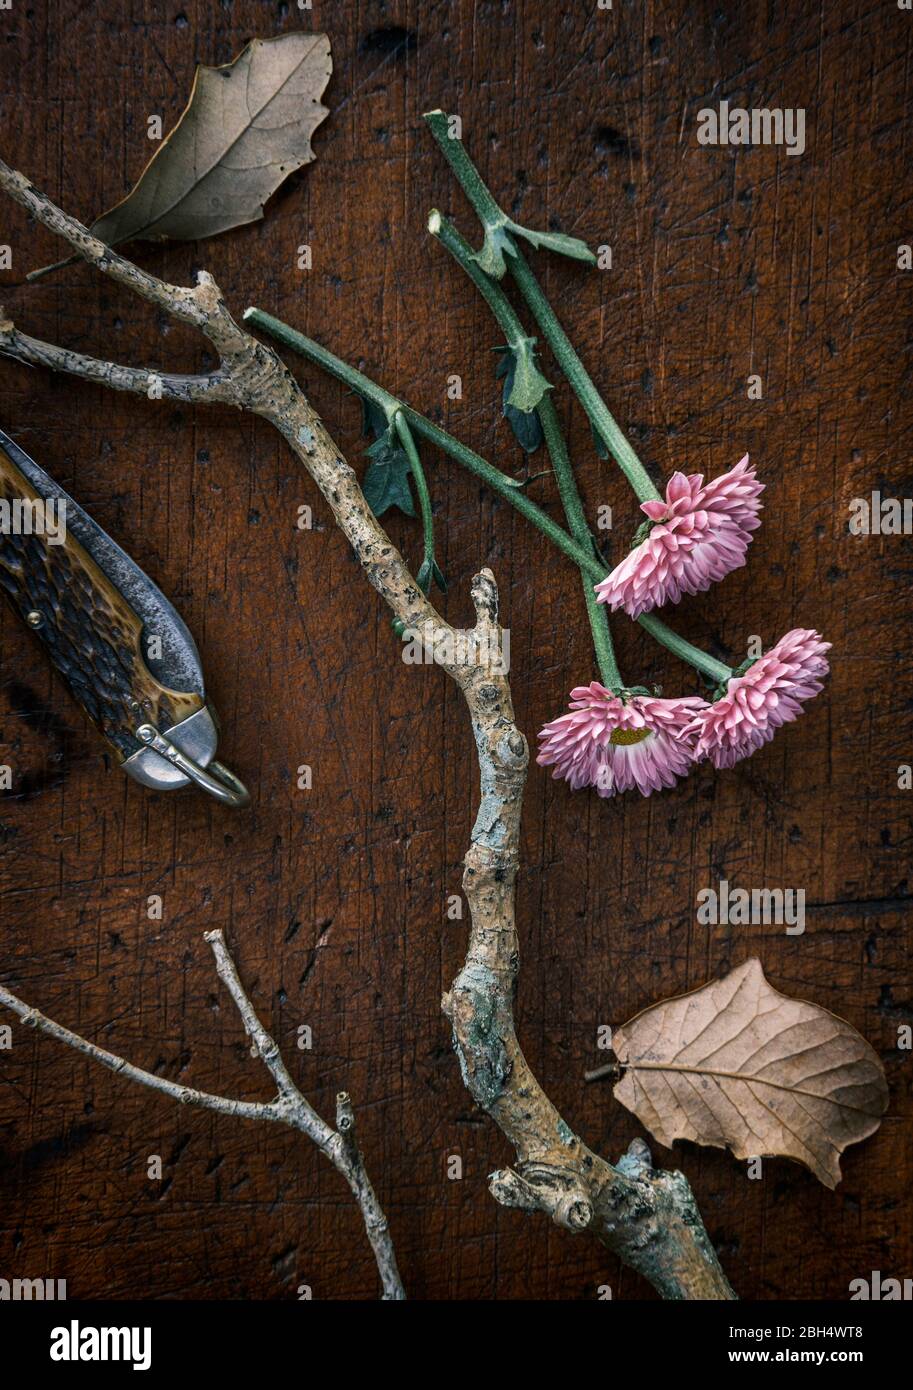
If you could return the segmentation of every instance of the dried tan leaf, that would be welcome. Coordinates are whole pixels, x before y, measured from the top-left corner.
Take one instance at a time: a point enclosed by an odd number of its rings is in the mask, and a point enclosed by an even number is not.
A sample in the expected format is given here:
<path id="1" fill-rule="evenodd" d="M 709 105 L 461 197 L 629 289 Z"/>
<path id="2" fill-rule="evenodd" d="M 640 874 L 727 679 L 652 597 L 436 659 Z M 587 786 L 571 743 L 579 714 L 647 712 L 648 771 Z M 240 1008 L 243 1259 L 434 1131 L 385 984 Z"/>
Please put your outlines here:
<path id="1" fill-rule="evenodd" d="M 848 1145 L 861 1141 L 878 1128 L 889 1097 L 883 1066 L 873 1049 L 852 1026 L 823 1008 L 782 994 L 770 986 L 757 959 L 750 959 L 718 981 L 654 1005 L 614 1031 L 613 1048 L 626 1071 L 613 1093 L 667 1147 L 680 1137 L 713 1147 L 729 1147 L 738 1159 L 782 1154 L 802 1162 L 829 1188 L 840 1181 L 839 1156 Z"/>
<path id="2" fill-rule="evenodd" d="M 111 246 L 134 240 L 198 240 L 262 218 L 265 203 L 287 176 L 314 158 L 310 142 L 313 131 L 329 112 L 319 101 L 333 70 L 328 36 L 302 32 L 249 43 L 234 61 L 222 67 L 198 66 L 188 104 L 177 124 L 157 150 L 129 195 L 95 222 L 90 231 Z"/>

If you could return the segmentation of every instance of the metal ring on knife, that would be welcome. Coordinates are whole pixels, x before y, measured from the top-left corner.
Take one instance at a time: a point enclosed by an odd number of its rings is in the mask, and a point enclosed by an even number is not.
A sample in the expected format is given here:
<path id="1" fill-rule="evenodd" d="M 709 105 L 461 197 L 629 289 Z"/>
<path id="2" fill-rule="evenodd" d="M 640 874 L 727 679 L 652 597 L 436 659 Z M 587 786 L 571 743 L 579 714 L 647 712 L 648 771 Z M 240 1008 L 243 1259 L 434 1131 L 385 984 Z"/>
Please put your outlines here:
<path id="1" fill-rule="evenodd" d="M 250 795 L 243 783 L 221 763 L 214 760 L 205 769 L 173 744 L 151 724 L 143 724 L 136 729 L 136 736 L 139 741 L 166 759 L 187 776 L 197 785 L 224 804 L 237 809 L 250 803 Z"/>

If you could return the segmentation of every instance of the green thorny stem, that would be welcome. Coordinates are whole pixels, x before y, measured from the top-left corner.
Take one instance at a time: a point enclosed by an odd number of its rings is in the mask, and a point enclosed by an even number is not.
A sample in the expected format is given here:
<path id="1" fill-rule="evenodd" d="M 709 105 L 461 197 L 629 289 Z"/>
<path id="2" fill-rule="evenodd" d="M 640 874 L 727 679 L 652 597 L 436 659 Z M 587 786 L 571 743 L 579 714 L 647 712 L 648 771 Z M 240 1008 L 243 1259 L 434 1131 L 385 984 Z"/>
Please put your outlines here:
<path id="1" fill-rule="evenodd" d="M 514 357 L 518 372 L 526 354 L 532 366 L 535 340 L 527 338 L 520 320 L 499 284 L 484 272 L 474 259 L 469 245 L 453 225 L 436 210 L 432 210 L 428 220 L 428 229 L 450 253 L 476 286 L 490 307 Z M 537 371 L 534 393 L 540 396 L 534 407 L 538 413 L 569 529 L 583 549 L 595 549 L 595 543 L 587 522 L 562 431 L 550 393 L 551 386 Z M 586 572 L 581 571 L 582 587 L 598 665 L 603 684 L 618 694 L 624 687 L 615 655 L 606 607 L 597 600 L 592 581 Z"/>
<path id="2" fill-rule="evenodd" d="M 430 130 L 483 225 L 486 239 L 481 253 L 471 253 L 484 270 L 500 278 L 499 267 L 507 266 L 569 383 L 588 417 L 595 432 L 613 457 L 641 502 L 663 499 L 640 460 L 606 405 L 568 338 L 511 233 L 518 232 L 534 242 L 549 245 L 549 234 L 529 234 L 514 223 L 501 210 L 459 139 L 451 131 L 451 122 L 445 113 L 438 110 L 424 115 Z M 500 254 L 496 261 L 487 253 L 492 236 L 497 238 Z"/>
<path id="3" fill-rule="evenodd" d="M 399 410 L 413 431 L 426 439 L 487 484 L 533 524 L 584 572 L 597 582 L 605 577 L 606 567 L 596 556 L 589 543 L 585 548 L 524 493 L 523 484 L 507 476 L 465 445 L 318 343 L 266 312 L 251 306 L 243 314 L 244 321 L 260 329 L 322 368 L 349 387 L 360 398 L 371 401 L 392 419 Z M 652 614 L 644 614 L 636 621 L 663 646 L 717 683 L 728 681 L 733 675 L 732 669 L 691 644 Z"/>

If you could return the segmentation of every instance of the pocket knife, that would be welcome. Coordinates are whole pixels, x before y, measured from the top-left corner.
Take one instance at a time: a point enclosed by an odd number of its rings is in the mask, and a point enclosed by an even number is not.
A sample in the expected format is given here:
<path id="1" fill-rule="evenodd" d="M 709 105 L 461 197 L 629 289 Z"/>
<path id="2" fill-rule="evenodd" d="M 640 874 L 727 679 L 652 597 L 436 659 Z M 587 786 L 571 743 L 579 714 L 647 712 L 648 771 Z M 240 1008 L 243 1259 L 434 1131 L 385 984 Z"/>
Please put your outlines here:
<path id="1" fill-rule="evenodd" d="M 166 791 L 196 785 L 231 807 L 245 806 L 250 794 L 236 776 L 217 760 L 218 724 L 206 697 L 199 655 L 192 636 L 177 612 L 152 581 L 58 484 L 11 439 L 0 430 L 0 587 L 26 624 L 44 645 L 49 657 L 113 751 L 122 769 L 142 785 Z"/>

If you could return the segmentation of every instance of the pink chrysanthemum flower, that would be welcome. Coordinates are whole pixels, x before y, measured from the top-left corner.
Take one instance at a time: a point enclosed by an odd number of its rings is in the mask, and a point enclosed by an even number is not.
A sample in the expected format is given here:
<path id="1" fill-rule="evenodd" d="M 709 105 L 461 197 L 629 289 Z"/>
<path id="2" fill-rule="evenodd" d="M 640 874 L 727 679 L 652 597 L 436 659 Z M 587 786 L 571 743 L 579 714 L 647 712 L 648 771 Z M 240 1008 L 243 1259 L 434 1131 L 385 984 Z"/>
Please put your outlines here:
<path id="1" fill-rule="evenodd" d="M 695 759 L 697 715 L 706 703 L 698 698 L 663 699 L 630 694 L 624 701 L 597 681 L 571 690 L 570 710 L 545 726 L 539 734 L 541 745 L 536 761 L 541 765 L 554 767 L 553 777 L 567 779 L 573 789 L 594 786 L 602 797 L 609 797 L 635 787 L 644 795 L 671 785 L 690 771 Z"/>
<path id="2" fill-rule="evenodd" d="M 796 628 L 790 631 L 743 673 L 730 680 L 725 694 L 698 714 L 691 729 L 698 739 L 696 755 L 699 760 L 707 756 L 717 768 L 727 768 L 752 754 L 772 739 L 777 729 L 801 714 L 803 703 L 819 693 L 829 667 L 824 655 L 831 644 L 823 641 L 816 631 Z"/>
<path id="3" fill-rule="evenodd" d="M 667 483 L 666 499 L 641 503 L 641 509 L 653 524 L 645 538 L 595 588 L 599 601 L 608 603 L 613 611 L 622 608 L 633 618 L 667 602 L 677 602 L 683 594 L 696 594 L 744 564 L 752 531 L 759 527 L 760 494 L 764 489 L 745 455 L 735 467 L 704 486 L 702 473 L 687 476 L 677 471 Z"/>

